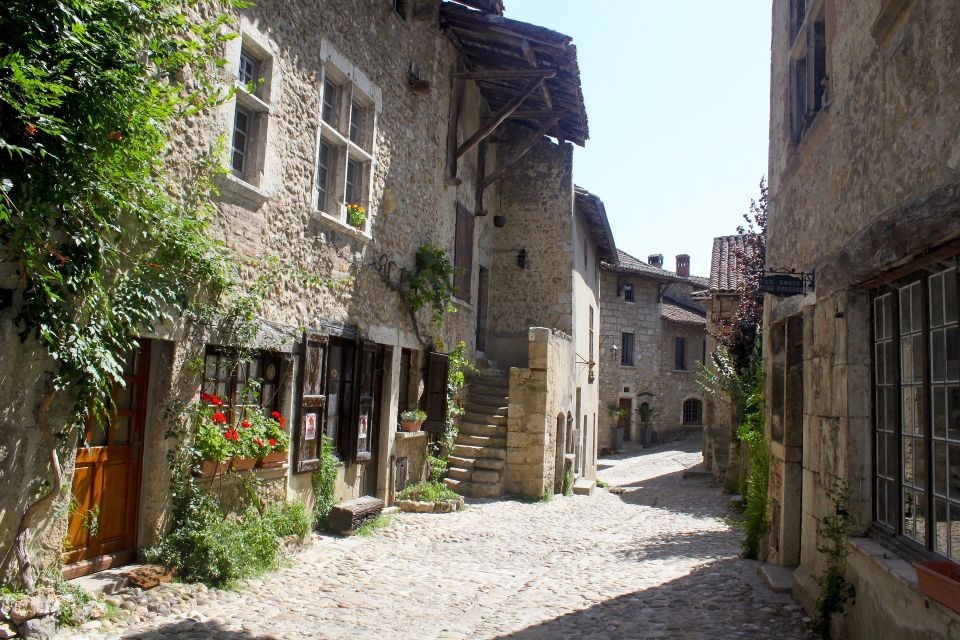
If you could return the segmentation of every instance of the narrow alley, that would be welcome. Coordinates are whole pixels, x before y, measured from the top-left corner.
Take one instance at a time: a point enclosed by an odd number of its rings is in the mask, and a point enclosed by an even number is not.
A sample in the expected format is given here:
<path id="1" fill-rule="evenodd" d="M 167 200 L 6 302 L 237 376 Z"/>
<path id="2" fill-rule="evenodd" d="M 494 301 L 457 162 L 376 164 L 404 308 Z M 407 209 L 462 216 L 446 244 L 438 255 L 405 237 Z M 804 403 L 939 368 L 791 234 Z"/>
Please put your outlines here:
<path id="1" fill-rule="evenodd" d="M 472 500 L 467 510 L 452 514 L 395 514 L 389 526 L 366 537 L 314 536 L 312 545 L 285 568 L 248 583 L 240 592 L 209 590 L 193 585 L 161 586 L 146 595 L 129 596 L 131 615 L 102 629 L 60 635 L 64 638 L 284 638 L 395 638 L 442 639 L 465 638 L 568 639 L 581 638 L 776 638 L 780 640 L 807 638 L 801 610 L 789 595 L 773 593 L 756 574 L 756 563 L 738 558 L 742 532 L 730 525 L 728 499 L 707 477 L 682 473 L 701 461 L 698 442 L 688 440 L 601 459 L 599 477 L 623 494 L 598 489 L 593 496 L 556 497 L 548 502 Z"/>

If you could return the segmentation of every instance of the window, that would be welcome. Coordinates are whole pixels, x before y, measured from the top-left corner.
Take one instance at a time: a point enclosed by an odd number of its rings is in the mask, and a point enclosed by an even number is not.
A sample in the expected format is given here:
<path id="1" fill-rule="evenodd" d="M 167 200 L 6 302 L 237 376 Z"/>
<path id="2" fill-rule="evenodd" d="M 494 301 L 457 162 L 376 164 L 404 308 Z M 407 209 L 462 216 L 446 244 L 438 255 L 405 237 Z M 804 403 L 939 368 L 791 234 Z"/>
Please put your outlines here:
<path id="1" fill-rule="evenodd" d="M 262 187 L 266 140 L 270 108 L 272 56 L 247 33 L 241 37 L 240 47 L 237 58 L 236 93 L 233 115 L 232 135 L 229 161 L 231 173 L 240 183 L 255 187 Z"/>
<path id="2" fill-rule="evenodd" d="M 623 293 L 625 302 L 634 302 L 634 288 L 633 283 L 629 282 L 624 284 L 623 289 Z"/>
<path id="3" fill-rule="evenodd" d="M 634 366 L 634 333 L 622 333 L 621 340 L 621 365 L 626 366 Z"/>
<path id="4" fill-rule="evenodd" d="M 686 426 L 694 426 L 702 424 L 702 404 L 700 400 L 696 399 L 689 399 L 684 401 L 682 408 L 682 424 Z"/>
<path id="5" fill-rule="evenodd" d="M 347 213 L 347 205 L 358 205 L 368 212 L 360 225 L 352 225 L 365 233 L 370 227 L 370 197 L 373 175 L 373 150 L 375 111 L 372 90 L 357 69 L 342 69 L 329 60 L 324 66 L 321 87 L 320 127 L 318 139 L 315 206 L 317 211 L 344 224 L 352 223 Z M 341 65 L 345 62 L 338 56 L 331 54 Z"/>
<path id="6" fill-rule="evenodd" d="M 898 283 L 896 287 L 875 293 L 873 303 L 874 473 L 874 519 L 881 526 L 943 556 L 960 560 L 960 330 L 958 326 L 958 280 L 956 257 L 950 266 L 941 265 Z"/>
<path id="7" fill-rule="evenodd" d="M 674 369 L 682 371 L 687 369 L 686 362 L 686 340 L 682 337 L 675 337 L 675 362 Z"/>
<path id="8" fill-rule="evenodd" d="M 826 49 L 826 34 L 823 8 L 816 14 L 806 15 L 806 4 L 804 0 L 792 0 L 790 16 L 790 33 L 795 57 L 790 61 L 789 76 L 790 101 L 789 99 L 791 136 L 794 143 L 798 143 L 824 105 L 827 84 Z M 795 45 L 800 40 L 801 46 Z"/>
<path id="9" fill-rule="evenodd" d="M 407 10 L 408 0 L 391 0 L 394 11 L 403 18 L 407 19 Z"/>
<path id="10" fill-rule="evenodd" d="M 456 220 L 454 258 L 454 265 L 457 270 L 454 276 L 454 286 L 458 298 L 467 302 L 471 301 L 473 252 L 474 236 L 474 215 L 458 202 L 456 208 Z"/>
<path id="11" fill-rule="evenodd" d="M 278 354 L 261 354 L 247 361 L 238 361 L 236 353 L 232 350 L 208 346 L 205 358 L 204 376 L 202 390 L 206 393 L 215 395 L 222 399 L 229 409 L 228 420 L 232 421 L 238 417 L 231 414 L 235 407 L 257 407 L 266 415 L 279 409 L 279 391 L 282 360 Z"/>

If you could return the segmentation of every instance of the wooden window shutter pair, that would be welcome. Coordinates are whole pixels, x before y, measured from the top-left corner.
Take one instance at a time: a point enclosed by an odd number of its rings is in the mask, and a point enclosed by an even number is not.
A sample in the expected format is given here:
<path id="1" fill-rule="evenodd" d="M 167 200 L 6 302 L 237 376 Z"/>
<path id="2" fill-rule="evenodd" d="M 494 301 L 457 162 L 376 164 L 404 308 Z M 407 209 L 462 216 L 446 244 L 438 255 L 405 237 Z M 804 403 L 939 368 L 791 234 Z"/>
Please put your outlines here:
<path id="1" fill-rule="evenodd" d="M 326 407 L 326 381 L 325 377 L 328 340 L 325 336 L 307 333 L 304 338 L 304 349 L 301 364 L 300 387 L 300 398 L 296 440 L 296 469 L 298 473 L 316 470 L 320 465 L 321 441 L 324 430 Z"/>
<path id="2" fill-rule="evenodd" d="M 454 277 L 454 286 L 460 299 L 470 302 L 471 296 L 474 226 L 474 215 L 461 204 L 457 202 L 456 211 L 456 223 L 454 257 L 454 265 L 458 270 Z"/>
<path id="3" fill-rule="evenodd" d="M 376 343 L 365 339 L 359 351 L 359 358 L 357 394 L 357 409 L 355 419 L 351 421 L 349 429 L 349 458 L 354 462 L 365 462 L 371 460 L 377 421 L 375 401 L 378 363 Z"/>
<path id="4" fill-rule="evenodd" d="M 447 354 L 430 352 L 428 358 L 427 377 L 424 395 L 424 407 L 427 417 L 423 425 L 425 431 L 436 433 L 444 432 L 447 410 L 446 392 L 449 366 L 449 358 Z"/>

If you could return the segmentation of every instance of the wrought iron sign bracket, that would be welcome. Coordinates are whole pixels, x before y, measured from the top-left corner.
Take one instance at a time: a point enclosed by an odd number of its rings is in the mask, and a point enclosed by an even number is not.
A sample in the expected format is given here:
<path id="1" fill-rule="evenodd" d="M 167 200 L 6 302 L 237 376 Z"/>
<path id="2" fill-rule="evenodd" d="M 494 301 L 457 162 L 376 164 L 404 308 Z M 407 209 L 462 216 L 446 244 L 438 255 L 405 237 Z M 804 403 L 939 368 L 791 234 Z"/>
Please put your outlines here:
<path id="1" fill-rule="evenodd" d="M 791 269 L 781 269 L 772 268 L 765 270 L 761 278 L 761 292 L 780 297 L 787 297 L 797 295 L 805 295 L 815 290 L 815 273 L 798 272 Z"/>

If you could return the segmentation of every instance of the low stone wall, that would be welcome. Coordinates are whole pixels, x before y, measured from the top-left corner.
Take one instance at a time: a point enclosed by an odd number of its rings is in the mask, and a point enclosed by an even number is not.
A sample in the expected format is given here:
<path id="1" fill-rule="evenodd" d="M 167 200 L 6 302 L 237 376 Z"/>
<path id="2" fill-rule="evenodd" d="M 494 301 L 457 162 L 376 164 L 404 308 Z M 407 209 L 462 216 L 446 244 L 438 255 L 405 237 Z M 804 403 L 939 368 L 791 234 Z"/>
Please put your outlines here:
<path id="1" fill-rule="evenodd" d="M 426 466 L 428 437 L 426 432 L 396 432 L 394 443 L 394 461 L 405 458 L 407 462 L 406 467 L 406 479 L 392 477 L 391 488 L 404 487 L 425 479 L 428 472 Z M 391 502 L 395 492 L 391 491 Z M 395 471 L 396 466 L 392 465 Z"/>

